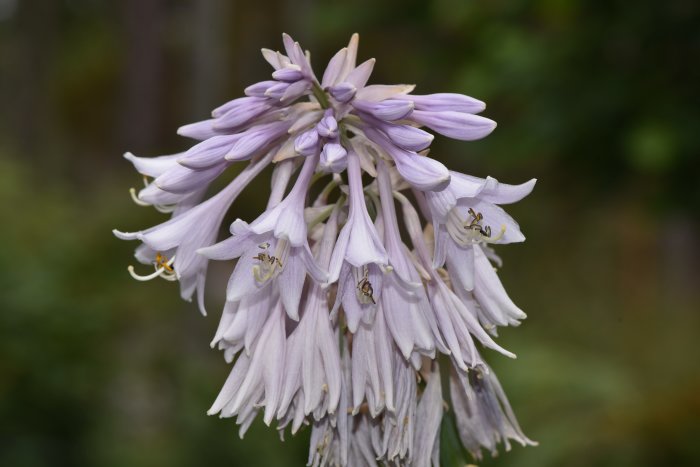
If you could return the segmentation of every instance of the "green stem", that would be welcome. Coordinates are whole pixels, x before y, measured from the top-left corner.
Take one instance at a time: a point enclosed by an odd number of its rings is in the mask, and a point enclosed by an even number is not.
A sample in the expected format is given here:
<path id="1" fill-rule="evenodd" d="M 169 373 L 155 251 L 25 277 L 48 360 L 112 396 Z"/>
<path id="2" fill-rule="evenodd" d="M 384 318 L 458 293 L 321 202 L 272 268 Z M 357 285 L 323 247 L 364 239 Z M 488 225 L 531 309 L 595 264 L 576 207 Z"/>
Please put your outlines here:
<path id="1" fill-rule="evenodd" d="M 316 98 L 323 109 L 329 109 L 330 105 L 327 94 L 323 90 L 317 82 L 313 82 L 312 89 L 313 94 Z"/>
<path id="2" fill-rule="evenodd" d="M 320 200 L 320 204 L 325 204 L 327 201 L 329 195 L 333 189 L 337 186 L 337 182 L 335 180 L 331 180 L 322 190 L 317 199 Z"/>
<path id="3" fill-rule="evenodd" d="M 334 205 L 330 205 L 315 218 L 309 223 L 307 228 L 310 230 L 318 224 L 329 218 L 334 208 Z"/>

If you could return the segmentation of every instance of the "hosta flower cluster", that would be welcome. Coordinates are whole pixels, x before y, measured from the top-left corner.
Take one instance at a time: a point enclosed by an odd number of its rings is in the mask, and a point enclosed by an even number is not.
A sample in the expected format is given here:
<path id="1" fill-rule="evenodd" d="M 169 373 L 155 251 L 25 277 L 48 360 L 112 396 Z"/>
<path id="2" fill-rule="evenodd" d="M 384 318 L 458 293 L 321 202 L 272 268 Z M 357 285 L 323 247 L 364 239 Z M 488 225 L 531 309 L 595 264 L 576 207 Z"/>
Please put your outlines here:
<path id="1" fill-rule="evenodd" d="M 132 194 L 136 202 L 171 214 L 169 221 L 134 233 L 115 232 L 118 237 L 142 242 L 135 252 L 139 262 L 155 267 L 153 273 L 141 275 L 131 266 L 128 271 L 140 281 L 156 278 L 178 281 L 183 299 L 196 297 L 203 314 L 206 271 L 210 260 L 236 260 L 225 294 L 226 303 L 212 345 L 220 348 L 233 369 L 208 413 L 237 418 L 241 437 L 259 414 L 267 425 L 274 423 L 281 434 L 311 426 L 310 465 L 438 465 L 442 417 L 453 415 L 461 442 L 478 459 L 483 449 L 494 454 L 499 443 L 533 444 L 519 427 L 496 376 L 482 358 L 482 348 L 511 357 L 515 356 L 494 341 L 497 326 L 516 326 L 526 316 L 508 297 L 493 266 L 501 264 L 490 245 L 524 241 L 518 225 L 500 206 L 518 201 L 531 192 L 535 181 L 513 186 L 451 171 L 427 153 L 435 133 L 467 142 L 487 136 L 496 123 L 477 114 L 486 108 L 483 102 L 460 94 L 417 95 L 409 85 L 367 85 L 375 60 L 356 65 L 358 35 L 332 58 L 320 79 L 313 72 L 308 54 L 288 36 L 283 35 L 285 54 L 263 49 L 263 56 L 274 69 L 271 79 L 248 86 L 244 96 L 213 110 L 213 118 L 179 128 L 179 134 L 199 142 L 183 153 L 150 158 L 125 155 L 146 179 L 146 187 Z M 270 166 L 271 186 L 266 210 L 250 223 L 238 218 L 230 227 L 230 237 L 218 240 L 221 223 L 239 194 Z"/>

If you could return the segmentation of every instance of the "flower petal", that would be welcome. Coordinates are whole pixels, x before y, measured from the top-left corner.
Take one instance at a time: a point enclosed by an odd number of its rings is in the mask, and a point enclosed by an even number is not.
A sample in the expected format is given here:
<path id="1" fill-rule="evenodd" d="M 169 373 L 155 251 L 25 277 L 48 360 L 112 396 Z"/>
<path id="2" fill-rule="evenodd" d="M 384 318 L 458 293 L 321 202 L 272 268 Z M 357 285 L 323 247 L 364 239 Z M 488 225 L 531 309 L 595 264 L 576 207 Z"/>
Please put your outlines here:
<path id="1" fill-rule="evenodd" d="M 391 98 L 402 98 L 404 94 L 410 93 L 415 87 L 415 85 L 400 84 L 398 85 L 378 85 L 371 85 L 365 86 L 358 91 L 357 95 L 358 99 L 371 102 L 377 102 Z"/>
<path id="2" fill-rule="evenodd" d="M 402 97 L 414 101 L 416 109 L 435 112 L 438 111 L 451 111 L 474 114 L 482 112 L 486 107 L 485 103 L 469 96 L 455 93 L 438 93 L 427 95 L 409 95 Z"/>
<path id="3" fill-rule="evenodd" d="M 372 72 L 376 60 L 373 58 L 364 62 L 348 74 L 344 81 L 349 83 L 353 85 L 358 89 L 362 88 L 367 82 Z"/>
<path id="4" fill-rule="evenodd" d="M 479 197 L 484 200 L 496 204 L 509 204 L 519 201 L 531 193 L 536 183 L 537 179 L 532 179 L 522 184 L 516 185 L 511 185 L 499 182 L 495 179 L 491 177 L 487 177 L 486 184 Z M 465 175 L 464 177 L 469 177 Z"/>
<path id="5" fill-rule="evenodd" d="M 146 176 L 155 178 L 161 175 L 170 169 L 177 166 L 177 160 L 185 153 L 153 157 L 138 157 L 130 152 L 126 152 L 123 157 L 132 163 L 138 172 Z"/>
<path id="6" fill-rule="evenodd" d="M 465 113 L 450 111 L 429 112 L 427 111 L 414 110 L 410 115 L 409 119 L 421 125 L 425 125 L 443 135 L 451 138 L 468 141 L 481 139 L 491 133 L 496 127 L 496 122 L 481 116 Z"/>
<path id="7" fill-rule="evenodd" d="M 176 194 L 183 194 L 188 193 L 207 185 L 221 174 L 227 168 L 228 164 L 222 162 L 202 170 L 194 170 L 179 165 L 168 170 L 153 181 L 154 185 L 164 191 Z"/>
<path id="8" fill-rule="evenodd" d="M 347 48 L 343 48 L 336 53 L 331 59 L 328 64 L 323 75 L 321 85 L 325 89 L 338 83 L 339 78 L 344 66 L 347 54 Z"/>
<path id="9" fill-rule="evenodd" d="M 437 161 L 397 147 L 385 137 L 375 130 L 370 128 L 365 128 L 366 136 L 388 153 L 392 157 L 401 176 L 415 188 L 422 191 L 433 190 L 439 191 L 445 188 L 449 184 L 450 178 L 450 173 L 444 165 Z"/>
<path id="10" fill-rule="evenodd" d="M 280 273 L 277 282 L 281 300 L 287 314 L 292 320 L 299 321 L 299 304 L 306 276 L 306 270 L 303 263 L 302 254 L 299 248 L 291 248 Z"/>

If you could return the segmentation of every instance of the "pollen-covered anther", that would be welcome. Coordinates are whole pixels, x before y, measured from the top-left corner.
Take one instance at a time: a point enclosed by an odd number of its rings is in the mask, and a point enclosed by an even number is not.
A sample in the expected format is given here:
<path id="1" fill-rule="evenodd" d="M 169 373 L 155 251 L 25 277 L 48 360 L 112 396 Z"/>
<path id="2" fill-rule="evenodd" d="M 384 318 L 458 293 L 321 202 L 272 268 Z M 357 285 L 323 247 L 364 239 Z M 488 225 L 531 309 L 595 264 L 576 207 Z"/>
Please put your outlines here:
<path id="1" fill-rule="evenodd" d="M 485 219 L 480 212 L 475 212 L 473 208 L 469 208 L 468 212 L 471 219 L 464 222 L 455 208 L 449 213 L 446 225 L 449 234 L 456 242 L 462 245 L 475 244 L 483 244 L 496 243 L 504 237 L 506 230 L 506 225 L 502 224 L 498 234 L 492 237 L 491 226 L 483 224 Z"/>
<path id="2" fill-rule="evenodd" d="M 279 241 L 274 255 L 270 255 L 267 251 L 270 245 L 269 243 L 264 243 L 258 246 L 264 251 L 257 254 L 253 259 L 257 260 L 259 263 L 253 266 L 252 271 L 256 281 L 260 283 L 265 283 L 280 273 L 283 267 L 283 258 L 286 258 L 289 249 L 288 242 L 283 240 Z"/>
<path id="3" fill-rule="evenodd" d="M 129 273 L 135 280 L 142 281 L 149 281 L 158 277 L 171 281 L 177 281 L 177 275 L 174 269 L 173 264 L 175 260 L 175 256 L 169 259 L 158 251 L 153 262 L 155 270 L 152 274 L 146 275 L 140 275 L 136 273 L 133 266 L 129 265 L 127 269 Z"/>
<path id="4" fill-rule="evenodd" d="M 368 272 L 366 269 L 364 275 L 357 285 L 358 297 L 361 303 L 366 304 L 370 303 L 377 304 L 373 296 L 374 291 L 371 283 L 368 277 Z"/>

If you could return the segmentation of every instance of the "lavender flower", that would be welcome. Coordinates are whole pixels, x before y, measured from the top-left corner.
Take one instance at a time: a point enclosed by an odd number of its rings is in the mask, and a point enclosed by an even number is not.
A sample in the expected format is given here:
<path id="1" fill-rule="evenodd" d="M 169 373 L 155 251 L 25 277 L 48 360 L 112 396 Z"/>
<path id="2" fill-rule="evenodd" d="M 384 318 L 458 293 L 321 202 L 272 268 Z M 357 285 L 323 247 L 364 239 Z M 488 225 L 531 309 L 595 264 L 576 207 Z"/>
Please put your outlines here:
<path id="1" fill-rule="evenodd" d="M 260 412 L 266 425 L 276 422 L 280 435 L 311 425 L 310 466 L 409 465 L 423 467 L 440 465 L 440 425 L 444 416 L 455 417 L 460 441 L 479 460 L 483 448 L 495 455 L 499 442 L 510 450 L 510 439 L 527 446 L 535 444 L 522 433 L 496 376 L 483 359 L 481 347 L 514 357 L 494 341 L 497 326 L 517 326 L 526 315 L 509 298 L 492 264 L 502 265 L 491 245 L 524 241 L 518 225 L 500 206 L 524 199 L 534 187 L 535 179 L 517 186 L 449 171 L 442 163 L 426 155 L 434 136 L 430 131 L 465 141 L 486 137 L 497 124 L 478 114 L 486 108 L 482 101 L 458 94 L 415 95 L 411 85 L 368 85 L 375 59 L 356 65 L 358 35 L 332 57 L 319 82 L 311 67 L 307 53 L 285 33 L 284 53 L 263 49 L 263 56 L 273 68 L 272 78 L 246 87 L 244 96 L 216 108 L 209 119 L 181 127 L 177 133 L 198 141 L 187 152 L 152 158 L 125 156 L 145 178 L 145 188 L 131 191 L 134 201 L 172 215 L 168 221 L 131 234 L 114 230 L 118 238 L 141 241 L 135 255 L 140 263 L 153 265 L 153 273 L 140 275 L 129 265 L 129 273 L 138 280 L 161 278 L 180 282 L 182 297 L 189 300 L 196 293 L 203 314 L 208 260 L 236 260 L 228 284 L 220 323 L 211 345 L 220 349 L 233 369 L 208 413 L 237 419 L 242 437 Z M 271 188 L 266 210 L 253 221 L 234 220 L 228 238 L 217 239 L 221 223 L 240 193 L 272 165 Z M 212 184 L 244 160 L 248 165 L 217 193 L 210 194 Z"/>

